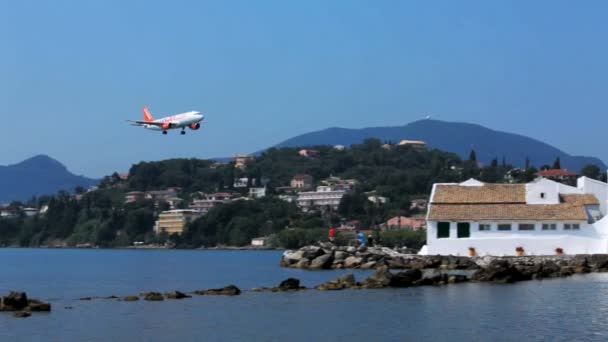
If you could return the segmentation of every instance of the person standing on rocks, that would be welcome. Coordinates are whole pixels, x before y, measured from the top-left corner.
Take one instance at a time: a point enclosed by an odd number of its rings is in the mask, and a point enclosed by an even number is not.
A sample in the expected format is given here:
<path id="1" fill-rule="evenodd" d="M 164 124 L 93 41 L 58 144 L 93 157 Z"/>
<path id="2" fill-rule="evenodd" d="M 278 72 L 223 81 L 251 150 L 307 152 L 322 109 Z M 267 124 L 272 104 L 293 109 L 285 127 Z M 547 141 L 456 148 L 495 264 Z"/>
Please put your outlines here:
<path id="1" fill-rule="evenodd" d="M 367 242 L 366 238 L 364 234 L 358 230 L 356 232 L 356 236 L 359 242 L 360 247 L 361 246 L 365 246 Z"/>
<path id="2" fill-rule="evenodd" d="M 329 241 L 333 243 L 335 239 L 336 230 L 335 229 L 333 226 L 330 226 L 328 233 L 328 237 Z"/>

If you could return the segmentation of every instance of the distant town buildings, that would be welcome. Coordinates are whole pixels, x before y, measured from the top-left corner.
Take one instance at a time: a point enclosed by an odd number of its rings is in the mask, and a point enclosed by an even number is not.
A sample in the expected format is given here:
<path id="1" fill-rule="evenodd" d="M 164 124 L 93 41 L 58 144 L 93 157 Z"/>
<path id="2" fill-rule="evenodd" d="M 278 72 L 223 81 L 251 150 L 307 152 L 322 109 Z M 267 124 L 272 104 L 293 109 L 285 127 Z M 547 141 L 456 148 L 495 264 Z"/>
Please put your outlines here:
<path id="1" fill-rule="evenodd" d="M 231 202 L 235 195 L 231 193 L 219 192 L 221 193 L 215 193 L 209 194 L 199 193 L 200 199 L 193 200 L 189 207 L 191 209 L 200 212 L 201 214 L 205 214 L 209 212 L 213 208 L 217 206 L 222 204 Z"/>
<path id="2" fill-rule="evenodd" d="M 318 150 L 310 149 L 302 149 L 297 153 L 301 156 L 309 158 L 316 158 L 320 156 L 320 152 Z"/>
<path id="3" fill-rule="evenodd" d="M 410 146 L 416 149 L 425 149 L 427 144 L 425 143 L 427 142 L 416 140 L 401 140 L 398 145 L 401 146 Z"/>
<path id="4" fill-rule="evenodd" d="M 313 184 L 313 177 L 309 175 L 305 174 L 298 174 L 293 177 L 293 178 L 290 183 L 291 188 L 296 189 L 308 189 L 312 188 Z"/>
<path id="5" fill-rule="evenodd" d="M 266 187 L 251 187 L 253 188 L 249 188 L 249 198 L 256 199 L 262 198 L 266 196 Z"/>
<path id="6" fill-rule="evenodd" d="M 335 145 L 334 144 L 333 149 L 339 151 L 343 151 L 347 148 L 343 145 Z"/>
<path id="7" fill-rule="evenodd" d="M 132 191 L 125 194 L 124 203 L 132 203 L 136 202 L 140 200 L 150 200 L 154 201 L 157 206 L 163 203 L 168 203 L 171 208 L 175 208 L 179 202 L 184 201 L 177 196 L 181 188 L 172 187 L 165 190 L 143 191 Z"/>
<path id="8" fill-rule="evenodd" d="M 187 225 L 194 220 L 202 215 L 202 213 L 196 210 L 188 209 L 183 209 L 179 210 L 173 210 L 165 211 L 160 213 L 157 221 L 154 228 L 154 232 L 157 234 L 164 232 L 170 235 L 173 234 L 181 234 Z"/>
<path id="9" fill-rule="evenodd" d="M 575 185 L 578 174 L 576 172 L 570 171 L 566 169 L 544 169 L 546 170 L 541 170 L 537 172 L 538 176 L 559 182 L 571 185 Z"/>
<path id="10" fill-rule="evenodd" d="M 247 163 L 254 160 L 256 158 L 252 155 L 244 154 L 238 154 L 233 157 L 233 160 L 236 168 L 243 169 L 246 167 Z"/>
<path id="11" fill-rule="evenodd" d="M 383 229 L 388 230 L 402 230 L 404 229 L 417 230 L 426 228 L 426 219 L 423 217 L 413 217 L 398 216 L 388 219 L 383 228 Z"/>
<path id="12" fill-rule="evenodd" d="M 300 192 L 296 200 L 297 205 L 304 211 L 308 211 L 312 209 L 318 208 L 322 209 L 329 208 L 333 210 L 337 210 L 342 198 L 347 192 L 347 190 L 339 190 L 329 186 L 318 186 L 316 191 L 304 192 Z"/>
<path id="13" fill-rule="evenodd" d="M 270 240 L 266 237 L 259 237 L 251 240 L 251 246 L 256 247 L 266 247 L 268 244 L 268 240 Z"/>

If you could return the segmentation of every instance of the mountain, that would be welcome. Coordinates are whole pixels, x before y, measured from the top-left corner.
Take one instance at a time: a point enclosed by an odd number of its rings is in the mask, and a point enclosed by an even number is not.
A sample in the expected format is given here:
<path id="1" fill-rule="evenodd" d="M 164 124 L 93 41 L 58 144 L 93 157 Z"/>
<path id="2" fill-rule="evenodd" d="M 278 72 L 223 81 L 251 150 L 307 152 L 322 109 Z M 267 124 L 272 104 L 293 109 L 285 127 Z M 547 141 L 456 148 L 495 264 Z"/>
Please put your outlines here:
<path id="1" fill-rule="evenodd" d="M 496 157 L 500 163 L 503 158 L 509 163 L 515 166 L 523 166 L 527 157 L 532 165 L 539 166 L 546 164 L 552 165 L 557 156 L 561 159 L 561 167 L 579 172 L 585 164 L 594 164 L 601 168 L 606 170 L 606 164 L 598 158 L 582 156 L 572 156 L 550 145 L 535 139 L 521 135 L 493 130 L 476 124 L 449 122 L 434 120 L 419 120 L 403 126 L 393 127 L 380 127 L 356 129 L 332 128 L 300 135 L 280 143 L 275 147 L 294 147 L 320 145 L 350 145 L 360 143 L 367 138 L 377 138 L 383 141 L 399 142 L 404 139 L 425 141 L 429 147 L 455 153 L 464 158 L 468 158 L 471 150 L 475 150 L 477 160 L 487 165 Z"/>
<path id="2" fill-rule="evenodd" d="M 49 195 L 55 194 L 59 190 L 73 191 L 75 187 L 80 186 L 87 188 L 93 185 L 97 184 L 97 180 L 75 175 L 68 171 L 66 167 L 56 160 L 44 155 L 39 155 L 13 165 L 5 166 L 0 166 L 0 203 L 4 203 L 16 200 L 29 200 L 32 196 Z"/>

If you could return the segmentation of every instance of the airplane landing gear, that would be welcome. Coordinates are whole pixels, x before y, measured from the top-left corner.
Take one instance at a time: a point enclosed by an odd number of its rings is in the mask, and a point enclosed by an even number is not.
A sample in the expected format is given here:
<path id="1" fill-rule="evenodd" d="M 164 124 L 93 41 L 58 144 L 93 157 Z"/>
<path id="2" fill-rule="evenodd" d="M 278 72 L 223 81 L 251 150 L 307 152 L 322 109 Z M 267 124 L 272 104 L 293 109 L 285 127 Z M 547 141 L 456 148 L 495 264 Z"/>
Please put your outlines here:
<path id="1" fill-rule="evenodd" d="M 162 133 L 163 135 L 167 135 L 167 131 L 163 131 Z"/>
<path id="2" fill-rule="evenodd" d="M 186 134 L 185 130 L 182 130 L 181 133 L 181 135 L 185 135 Z"/>

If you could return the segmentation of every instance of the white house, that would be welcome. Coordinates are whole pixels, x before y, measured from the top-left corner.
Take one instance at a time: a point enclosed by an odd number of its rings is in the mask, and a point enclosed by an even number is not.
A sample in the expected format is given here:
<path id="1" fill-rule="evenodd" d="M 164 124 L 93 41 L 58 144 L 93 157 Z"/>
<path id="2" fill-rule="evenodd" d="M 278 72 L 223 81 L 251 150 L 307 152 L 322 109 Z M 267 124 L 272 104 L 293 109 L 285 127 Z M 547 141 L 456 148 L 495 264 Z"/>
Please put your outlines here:
<path id="1" fill-rule="evenodd" d="M 527 184 L 486 184 L 473 179 L 462 183 L 434 184 L 427 213 L 427 243 L 419 254 L 436 255 L 535 255 L 608 253 L 608 218 L 603 218 L 606 213 L 608 184 L 584 178 L 579 179 L 578 187 L 572 187 L 550 180 L 541 178 Z"/>
<path id="2" fill-rule="evenodd" d="M 331 186 L 318 186 L 316 191 L 304 192 L 300 192 L 296 200 L 296 203 L 304 212 L 316 207 L 321 208 L 329 207 L 333 210 L 337 210 L 342 198 L 347 191 L 342 189 L 338 190 Z"/>

